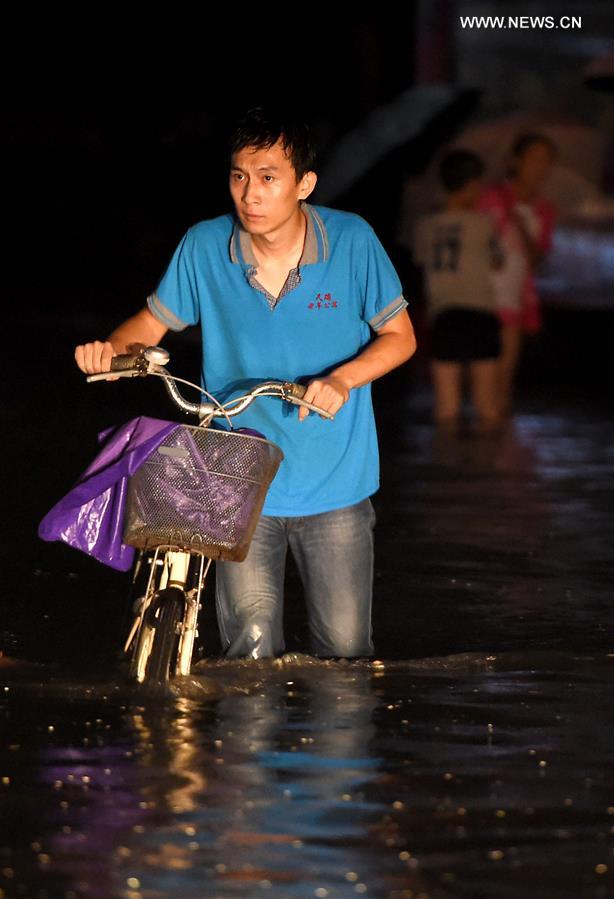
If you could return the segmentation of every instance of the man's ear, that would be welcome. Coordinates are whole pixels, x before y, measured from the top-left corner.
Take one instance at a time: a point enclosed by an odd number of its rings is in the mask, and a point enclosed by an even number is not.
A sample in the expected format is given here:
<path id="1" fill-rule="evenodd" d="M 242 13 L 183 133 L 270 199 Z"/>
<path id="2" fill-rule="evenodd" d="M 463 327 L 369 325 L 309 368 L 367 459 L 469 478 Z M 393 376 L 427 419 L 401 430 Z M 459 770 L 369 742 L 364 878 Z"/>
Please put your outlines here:
<path id="1" fill-rule="evenodd" d="M 304 200 L 312 193 L 315 188 L 317 181 L 317 176 L 315 172 L 309 171 L 301 179 L 299 191 L 299 199 Z"/>

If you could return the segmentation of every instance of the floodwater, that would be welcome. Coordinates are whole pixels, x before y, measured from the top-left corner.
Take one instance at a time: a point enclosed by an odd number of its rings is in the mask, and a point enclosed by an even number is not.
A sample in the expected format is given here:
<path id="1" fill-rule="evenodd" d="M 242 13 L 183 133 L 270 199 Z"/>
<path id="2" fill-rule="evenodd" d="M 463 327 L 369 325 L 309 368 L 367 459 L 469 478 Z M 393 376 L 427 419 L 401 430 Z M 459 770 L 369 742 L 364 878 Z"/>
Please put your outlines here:
<path id="1" fill-rule="evenodd" d="M 23 565 L 11 567 L 1 622 L 5 658 L 0 660 L 0 898 L 5 899 L 192 899 L 198 897 L 437 899 L 585 899 L 611 895 L 614 852 L 612 557 L 611 521 L 614 486 L 614 427 L 599 412 L 561 400 L 525 404 L 509 429 L 498 438 L 437 438 L 417 397 L 382 411 L 383 486 L 375 502 L 379 520 L 374 622 L 378 661 L 320 662 L 304 654 L 304 624 L 296 575 L 289 573 L 287 603 L 288 654 L 279 660 L 256 662 L 219 661 L 211 606 L 204 613 L 205 655 L 190 678 L 178 681 L 167 692 L 150 693 L 129 687 L 115 655 L 124 622 L 125 580 L 58 545 L 42 546 L 27 536 L 34 520 L 66 489 L 65 433 L 53 437 L 58 466 L 35 484 L 7 485 L 8 494 L 20 497 L 8 546 Z M 35 450 L 23 436 L 22 462 L 32 467 Z"/>
<path id="2" fill-rule="evenodd" d="M 209 663 L 163 698 L 139 696 L 114 683 L 75 683 L 60 679 L 7 680 L 4 686 L 2 760 L 4 833 L 0 841 L 4 897 L 260 897 L 515 897 L 606 897 L 614 860 L 611 852 L 614 810 L 608 773 L 614 729 L 608 715 L 613 660 L 603 657 L 539 652 L 488 657 L 476 653 L 443 659 L 373 664 L 320 663 L 294 655 L 272 663 Z"/>

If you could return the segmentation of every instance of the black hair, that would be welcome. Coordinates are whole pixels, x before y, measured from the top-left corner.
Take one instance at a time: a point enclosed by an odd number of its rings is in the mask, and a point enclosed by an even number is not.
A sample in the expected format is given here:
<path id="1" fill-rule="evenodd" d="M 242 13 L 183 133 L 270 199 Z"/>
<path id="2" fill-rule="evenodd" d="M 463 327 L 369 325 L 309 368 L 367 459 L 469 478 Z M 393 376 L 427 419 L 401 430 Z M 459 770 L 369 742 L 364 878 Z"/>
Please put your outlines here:
<path id="1" fill-rule="evenodd" d="M 521 159 L 528 150 L 535 145 L 540 144 L 547 148 L 553 160 L 557 157 L 557 149 L 553 140 L 546 135 L 538 132 L 526 132 L 518 135 L 515 139 L 510 148 L 506 173 L 509 178 L 516 174 L 517 169 L 514 163 Z"/>
<path id="2" fill-rule="evenodd" d="M 462 189 L 468 182 L 480 178 L 484 174 L 485 165 L 482 159 L 474 153 L 464 149 L 455 149 L 447 153 L 440 162 L 439 171 L 440 180 L 446 192 L 452 192 Z"/>
<path id="3" fill-rule="evenodd" d="M 261 107 L 252 107 L 236 121 L 229 143 L 230 157 L 249 146 L 259 149 L 268 149 L 280 141 L 286 154 L 294 168 L 297 182 L 308 172 L 315 169 L 316 154 L 308 124 L 289 113 Z"/>

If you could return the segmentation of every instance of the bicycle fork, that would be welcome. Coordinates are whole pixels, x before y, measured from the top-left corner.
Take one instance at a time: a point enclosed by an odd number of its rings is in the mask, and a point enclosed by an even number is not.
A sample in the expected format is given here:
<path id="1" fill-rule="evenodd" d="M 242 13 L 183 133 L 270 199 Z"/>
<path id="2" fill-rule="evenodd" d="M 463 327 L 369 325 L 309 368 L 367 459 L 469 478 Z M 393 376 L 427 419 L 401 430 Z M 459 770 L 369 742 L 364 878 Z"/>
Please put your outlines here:
<path id="1" fill-rule="evenodd" d="M 126 653 L 136 638 L 137 646 L 131 669 L 138 682 L 145 680 L 147 665 L 154 639 L 154 629 L 148 626 L 148 612 L 155 598 L 168 588 L 175 588 L 181 591 L 183 598 L 183 615 L 181 620 L 176 622 L 178 642 L 176 661 L 171 674 L 186 675 L 190 673 L 194 644 L 197 633 L 198 616 L 201 606 L 201 594 L 211 561 L 199 553 L 158 547 L 150 561 L 150 573 L 144 597 L 139 601 L 134 621 L 124 647 Z M 194 585 L 187 589 L 192 559 L 198 567 L 195 573 Z"/>

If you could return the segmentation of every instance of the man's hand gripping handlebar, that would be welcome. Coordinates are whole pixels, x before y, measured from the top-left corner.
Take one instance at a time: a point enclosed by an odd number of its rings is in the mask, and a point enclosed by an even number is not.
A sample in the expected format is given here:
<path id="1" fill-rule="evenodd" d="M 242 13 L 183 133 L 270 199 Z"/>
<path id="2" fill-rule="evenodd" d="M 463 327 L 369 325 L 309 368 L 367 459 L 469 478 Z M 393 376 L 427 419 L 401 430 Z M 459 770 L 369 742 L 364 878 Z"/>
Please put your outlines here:
<path id="1" fill-rule="evenodd" d="M 88 375 L 87 381 L 113 380 L 123 377 L 143 377 L 151 375 L 163 378 L 166 388 L 174 403 L 185 412 L 198 415 L 201 420 L 216 417 L 228 418 L 241 413 L 259 396 L 275 396 L 295 405 L 304 407 L 326 419 L 332 420 L 334 416 L 327 411 L 303 399 L 307 388 L 300 384 L 288 381 L 268 381 L 257 385 L 240 397 L 233 399 L 222 405 L 196 385 L 173 376 L 165 369 L 170 357 L 168 351 L 160 347 L 148 347 L 135 354 L 123 354 L 114 356 L 110 363 L 110 371 Z M 192 403 L 184 399 L 177 387 L 177 383 L 186 384 L 206 394 L 212 402 Z"/>

